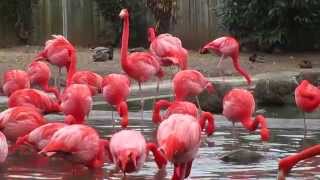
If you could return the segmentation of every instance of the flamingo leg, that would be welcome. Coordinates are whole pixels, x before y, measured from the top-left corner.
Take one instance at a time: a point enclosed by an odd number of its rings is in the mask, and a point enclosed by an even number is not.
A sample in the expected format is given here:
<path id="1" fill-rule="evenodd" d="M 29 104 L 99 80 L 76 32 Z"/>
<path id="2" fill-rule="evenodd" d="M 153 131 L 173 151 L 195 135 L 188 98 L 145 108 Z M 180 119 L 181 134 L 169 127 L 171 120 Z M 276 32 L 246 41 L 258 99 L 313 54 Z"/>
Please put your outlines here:
<path id="1" fill-rule="evenodd" d="M 219 76 L 221 76 L 223 81 L 224 81 L 224 76 L 223 78 L 224 74 L 223 69 L 221 67 L 222 62 L 225 57 L 223 56 L 225 55 L 222 55 L 218 63 L 217 68 L 219 72 Z"/>
<path id="2" fill-rule="evenodd" d="M 55 85 L 57 88 L 60 93 L 61 86 L 60 88 L 60 81 L 61 73 L 61 69 L 62 68 L 58 67 L 58 76 L 57 76 L 55 81 Z"/>
<path id="3" fill-rule="evenodd" d="M 112 108 L 111 113 L 112 111 L 111 115 L 112 121 L 113 122 L 112 127 L 113 132 L 115 127 L 116 122 L 114 118 L 114 111 Z"/>
<path id="4" fill-rule="evenodd" d="M 196 100 L 198 108 L 199 108 L 199 109 L 198 117 L 199 115 L 198 119 L 199 118 L 202 112 L 202 111 L 199 98 L 197 97 L 199 96 L 196 96 Z"/>
<path id="5" fill-rule="evenodd" d="M 160 80 L 158 77 L 157 82 L 156 91 L 156 95 L 153 100 L 153 105 L 159 97 L 160 95 Z"/>
<path id="6" fill-rule="evenodd" d="M 307 129 L 306 116 L 305 112 L 303 112 L 304 124 L 304 139 L 306 137 L 307 133 Z"/>
<path id="7" fill-rule="evenodd" d="M 141 112 L 141 119 L 143 122 L 144 118 L 144 99 L 142 89 L 141 85 L 142 86 L 140 82 L 138 83 L 139 85 L 140 98 Z"/>
<path id="8" fill-rule="evenodd" d="M 224 56 L 223 54 L 220 58 L 219 62 L 218 63 L 217 68 L 220 68 L 222 62 L 224 58 Z"/>
<path id="9" fill-rule="evenodd" d="M 235 122 L 232 122 L 232 137 L 235 138 Z"/>

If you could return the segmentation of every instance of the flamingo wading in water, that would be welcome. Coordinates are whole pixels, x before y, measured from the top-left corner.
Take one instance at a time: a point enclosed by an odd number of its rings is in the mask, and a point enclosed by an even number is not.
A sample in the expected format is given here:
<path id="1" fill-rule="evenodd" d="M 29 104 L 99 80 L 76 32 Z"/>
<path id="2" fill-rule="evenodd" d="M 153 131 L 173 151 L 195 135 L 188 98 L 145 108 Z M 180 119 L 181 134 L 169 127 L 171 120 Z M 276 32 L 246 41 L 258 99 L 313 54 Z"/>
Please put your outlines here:
<path id="1" fill-rule="evenodd" d="M 229 37 L 225 36 L 216 39 L 205 45 L 203 47 L 200 51 L 201 54 L 208 53 L 210 49 L 211 50 L 216 54 L 220 56 L 222 56 L 221 57 L 217 66 L 219 68 L 224 58 L 231 57 L 232 59 L 233 65 L 236 70 L 246 79 L 248 85 L 250 85 L 252 81 L 250 75 L 240 66 L 239 59 L 239 53 L 240 49 L 238 41 L 232 37 Z"/>
<path id="2" fill-rule="evenodd" d="M 154 76 L 158 77 L 157 78 L 157 95 L 159 91 L 159 84 L 160 80 L 164 75 L 163 71 L 158 61 L 155 56 L 148 52 L 136 52 L 129 54 L 128 53 L 129 30 L 129 14 L 126 9 L 122 9 L 119 15 L 123 20 L 123 26 L 121 46 L 121 64 L 122 68 L 126 73 L 130 77 L 137 81 L 139 85 L 140 96 L 141 100 L 141 118 L 143 121 L 143 116 L 144 102 L 142 90 L 141 86 L 143 82 L 146 82 Z"/>

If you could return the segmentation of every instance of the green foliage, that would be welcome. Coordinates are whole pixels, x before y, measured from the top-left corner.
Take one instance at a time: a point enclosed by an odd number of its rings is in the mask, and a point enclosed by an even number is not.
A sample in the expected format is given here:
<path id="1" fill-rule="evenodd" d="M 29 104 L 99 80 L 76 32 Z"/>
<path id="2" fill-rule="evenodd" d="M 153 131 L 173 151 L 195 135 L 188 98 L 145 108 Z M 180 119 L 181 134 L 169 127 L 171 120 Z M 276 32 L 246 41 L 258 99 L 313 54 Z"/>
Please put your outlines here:
<path id="1" fill-rule="evenodd" d="M 135 46 L 139 46 L 147 44 L 147 26 L 146 9 L 144 0 L 95 0 L 98 6 L 98 10 L 102 13 L 104 17 L 107 21 L 112 21 L 114 30 L 118 33 L 114 39 L 114 44 L 118 44 L 121 37 L 122 23 L 121 19 L 119 18 L 119 14 L 122 8 L 127 8 L 130 14 L 130 45 Z"/>
<path id="2" fill-rule="evenodd" d="M 269 47 L 279 46 L 292 49 L 298 49 L 313 48 L 319 41 L 317 42 L 315 37 L 318 33 L 320 29 L 320 0 L 225 0 L 222 4 L 219 13 L 222 17 L 223 24 L 224 24 L 229 32 L 239 38 L 245 43 L 255 43 L 260 47 L 268 46 Z"/>

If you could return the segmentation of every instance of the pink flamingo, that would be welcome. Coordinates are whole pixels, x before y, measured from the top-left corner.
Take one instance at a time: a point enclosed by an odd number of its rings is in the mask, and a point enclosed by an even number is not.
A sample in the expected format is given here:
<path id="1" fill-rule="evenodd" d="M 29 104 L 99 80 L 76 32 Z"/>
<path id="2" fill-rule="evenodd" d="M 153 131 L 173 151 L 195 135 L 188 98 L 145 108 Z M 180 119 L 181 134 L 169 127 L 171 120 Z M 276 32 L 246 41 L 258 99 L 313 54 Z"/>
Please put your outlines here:
<path id="1" fill-rule="evenodd" d="M 200 146 L 201 134 L 201 128 L 199 124 L 194 117 L 186 114 L 173 114 L 167 119 L 162 122 L 159 127 L 157 133 L 157 139 L 160 149 L 168 160 L 174 164 L 174 173 L 172 177 L 173 180 L 180 180 L 188 177 L 191 171 L 192 163 L 197 154 L 198 150 Z"/>
<path id="2" fill-rule="evenodd" d="M 67 126 L 61 128 L 55 132 L 47 144 L 38 154 L 44 154 L 48 156 L 52 156 L 59 152 L 68 153 L 71 158 L 73 162 L 80 163 L 90 168 L 100 168 L 103 166 L 105 159 L 105 147 L 106 143 L 105 140 L 100 139 L 98 134 L 95 129 L 88 126 L 79 124 Z"/>
<path id="3" fill-rule="evenodd" d="M 77 71 L 73 76 L 71 82 L 73 84 L 84 84 L 88 86 L 92 94 L 92 96 L 96 95 L 96 94 L 101 92 L 102 83 L 103 79 L 99 74 L 89 71 Z"/>
<path id="4" fill-rule="evenodd" d="M 270 136 L 269 131 L 267 125 L 266 119 L 261 115 L 256 116 L 254 121 L 251 117 L 255 110 L 255 103 L 253 95 L 248 91 L 244 89 L 240 89 L 236 88 L 230 91 L 224 96 L 223 101 L 223 115 L 228 118 L 228 120 L 232 122 L 233 124 L 233 129 L 236 122 L 241 122 L 244 127 L 249 131 L 255 131 L 258 127 L 260 123 L 260 135 L 262 140 L 264 141 L 268 141 Z"/>
<path id="5" fill-rule="evenodd" d="M 60 123 L 56 122 L 58 123 L 51 123 L 45 124 L 34 129 L 29 133 L 23 136 L 19 137 L 18 138 L 16 142 L 14 147 L 15 149 L 21 146 L 22 145 L 27 145 L 34 148 L 38 151 L 39 151 L 45 147 L 48 143 L 51 138 L 56 131 L 68 125 L 64 123 Z"/>
<path id="6" fill-rule="evenodd" d="M 6 137 L 1 131 L 0 134 L 0 163 L 6 162 L 5 161 L 8 155 L 8 144 L 6 138 Z"/>
<path id="7" fill-rule="evenodd" d="M 198 118 L 198 110 L 196 106 L 193 103 L 185 101 L 178 101 L 170 102 L 166 100 L 160 100 L 156 102 L 154 106 L 152 119 L 155 124 L 157 124 L 161 123 L 163 119 L 167 119 L 170 115 L 175 114 L 187 114 L 192 116 L 196 118 Z M 205 123 L 207 120 L 207 127 L 206 131 L 207 135 L 212 135 L 215 130 L 214 120 L 213 115 L 209 112 L 202 112 L 199 121 L 202 130 L 203 128 L 204 130 Z M 161 108 L 162 110 L 164 108 L 168 108 L 162 118 L 160 112 Z"/>
<path id="8" fill-rule="evenodd" d="M 27 73 L 25 71 L 19 70 L 9 70 L 5 72 L 3 76 L 3 81 L 2 88 L 4 95 L 8 96 L 8 97 L 14 92 L 17 90 L 26 88 L 30 88 L 30 80 Z"/>
<path id="9" fill-rule="evenodd" d="M 59 92 L 57 88 L 55 87 L 50 87 L 49 85 L 49 81 L 51 77 L 51 71 L 49 67 L 46 63 L 42 62 L 37 62 L 35 61 L 30 64 L 29 64 L 27 68 L 27 72 L 29 76 L 31 83 L 31 84 L 38 85 L 42 88 L 45 92 L 54 93 L 57 98 L 59 98 Z"/>
<path id="10" fill-rule="evenodd" d="M 181 41 L 179 38 L 175 37 L 170 34 L 161 34 L 156 37 L 155 29 L 153 27 L 149 27 L 151 28 L 148 28 L 148 38 L 150 42 L 150 52 L 155 55 L 160 62 L 162 66 L 170 66 L 174 65 L 179 67 L 182 71 L 183 70 L 187 69 L 188 63 L 188 52 L 184 47 L 183 49 Z"/>
<path id="11" fill-rule="evenodd" d="M 116 108 L 116 109 L 118 113 L 122 119 L 120 123 L 122 127 L 122 128 L 126 128 L 128 124 L 128 107 L 126 101 L 130 93 L 130 82 L 129 78 L 125 75 L 119 74 L 109 74 L 103 78 L 102 87 L 102 91 L 104 99 L 111 105 Z M 112 112 L 112 120 L 113 118 L 113 110 Z"/>
<path id="12" fill-rule="evenodd" d="M 173 81 L 173 88 L 175 96 L 175 100 L 177 101 L 181 101 L 186 100 L 187 97 L 192 96 L 196 96 L 197 103 L 199 108 L 201 109 L 198 97 L 197 96 L 206 89 L 209 93 L 213 92 L 213 87 L 210 81 L 202 75 L 199 71 L 193 70 L 184 70 L 179 72 L 174 76 Z"/>
<path id="13" fill-rule="evenodd" d="M 310 147 L 296 154 L 288 156 L 284 158 L 279 160 L 279 165 L 278 180 L 285 180 L 285 178 L 289 173 L 292 168 L 299 162 L 306 159 L 313 157 L 320 154 L 320 145 L 316 145 L 311 147 Z"/>
<path id="14" fill-rule="evenodd" d="M 93 100 L 92 99 L 90 90 L 87 85 L 81 84 L 71 84 L 71 85 L 67 87 L 64 91 L 61 96 L 61 102 L 60 107 L 62 112 L 66 115 L 72 115 L 75 119 L 74 123 L 80 124 L 84 123 L 85 119 L 85 115 L 87 118 L 92 107 Z"/>
<path id="15" fill-rule="evenodd" d="M 64 37 L 61 35 L 52 35 L 53 39 L 49 40 L 46 42 L 44 50 L 38 53 L 37 57 L 36 57 L 35 61 L 43 60 L 47 60 L 50 63 L 54 65 L 58 66 L 59 70 L 58 80 L 60 80 L 61 72 L 61 68 L 66 66 L 67 72 L 66 84 L 69 85 L 71 84 L 71 80 L 73 75 L 76 71 L 77 60 L 76 57 L 76 51 L 72 44 Z M 58 81 L 58 86 L 60 86 L 60 84 Z"/>
<path id="16" fill-rule="evenodd" d="M 34 89 L 22 89 L 16 91 L 9 97 L 8 102 L 8 106 L 9 108 L 17 106 L 29 106 L 34 108 L 40 112 L 43 113 L 47 113 L 60 112 L 59 101 L 55 98 L 50 97 L 49 95 L 42 91 Z"/>
<path id="17" fill-rule="evenodd" d="M 200 53 L 208 53 L 210 49 L 211 50 L 216 54 L 220 56 L 221 56 L 217 67 L 219 68 L 219 67 L 224 58 L 231 57 L 232 59 L 233 65 L 236 70 L 245 78 L 248 84 L 249 85 L 250 85 L 252 81 L 250 76 L 244 69 L 240 67 L 239 58 L 239 52 L 240 50 L 238 41 L 232 37 L 229 37 L 225 36 L 214 40 L 204 46 L 203 47 L 200 51 Z"/>
<path id="18" fill-rule="evenodd" d="M 19 106 L 11 108 L 10 108 L 0 113 L 0 128 L 1 130 L 9 140 L 14 141 L 19 137 L 27 134 L 33 130 L 34 129 L 46 123 L 46 121 L 40 113 L 33 108 L 25 106 Z"/>
<path id="19" fill-rule="evenodd" d="M 156 59 L 151 53 L 145 52 L 136 52 L 129 54 L 128 53 L 129 28 L 129 14 L 126 9 L 122 9 L 119 15 L 124 21 L 121 46 L 121 62 L 122 68 L 126 73 L 130 77 L 138 81 L 141 101 L 141 117 L 143 121 L 143 113 L 144 103 L 142 91 L 141 86 L 143 82 L 147 81 L 153 77 L 153 76 L 157 76 L 158 80 L 157 87 L 157 95 L 159 92 L 159 84 L 160 80 L 164 75 L 164 74 L 159 63 Z"/>
<path id="20" fill-rule="evenodd" d="M 114 162 L 119 169 L 124 173 L 130 173 L 139 170 L 143 166 L 148 154 L 149 149 L 155 157 L 155 161 L 159 169 L 164 168 L 167 162 L 158 149 L 154 143 L 146 143 L 146 140 L 140 132 L 133 130 L 121 130 L 113 135 L 110 141 L 109 148 L 109 156 L 112 162 Z"/>
<path id="21" fill-rule="evenodd" d="M 315 111 L 318 107 L 320 103 L 320 90 L 316 87 L 312 85 L 309 81 L 305 80 L 303 80 L 300 84 L 300 85 L 296 87 L 295 92 L 295 101 L 298 108 L 303 112 L 304 122 L 304 128 L 305 134 L 306 136 L 307 128 L 306 120 L 305 116 L 305 112 L 311 112 Z"/>

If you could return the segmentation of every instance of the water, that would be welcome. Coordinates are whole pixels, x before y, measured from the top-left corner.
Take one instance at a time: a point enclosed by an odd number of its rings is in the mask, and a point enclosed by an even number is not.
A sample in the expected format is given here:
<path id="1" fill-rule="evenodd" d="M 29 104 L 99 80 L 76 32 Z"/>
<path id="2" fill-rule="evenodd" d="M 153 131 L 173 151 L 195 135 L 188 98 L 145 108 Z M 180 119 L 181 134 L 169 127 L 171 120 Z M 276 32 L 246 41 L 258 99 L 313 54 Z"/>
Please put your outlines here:
<path id="1" fill-rule="evenodd" d="M 309 146 L 319 143 L 320 132 L 318 130 L 320 127 L 320 121 L 312 119 L 308 119 L 308 137 L 303 141 L 303 120 L 298 116 L 300 113 L 287 107 L 283 109 L 266 107 L 268 117 L 277 115 L 277 118 L 268 118 L 268 123 L 270 127 L 271 137 L 270 141 L 265 146 L 261 143 L 259 133 L 248 134 L 239 124 L 236 129 L 236 139 L 234 139 L 231 133 L 231 124 L 223 116 L 215 115 L 217 130 L 214 135 L 210 137 L 203 136 L 203 141 L 197 157 L 194 162 L 191 173 L 191 179 L 271 179 L 275 179 L 277 175 L 278 163 L 279 158 L 289 155 Z M 150 153 L 148 159 L 141 171 L 132 174 L 128 174 L 126 178 L 123 178 L 122 173 L 115 172 L 114 165 L 105 163 L 103 168 L 92 171 L 79 167 L 76 172 L 72 172 L 71 165 L 68 161 L 57 158 L 51 159 L 47 162 L 35 153 L 20 154 L 9 155 L 5 164 L 0 167 L 1 174 L 0 179 L 42 179 L 59 180 L 64 179 L 69 180 L 96 179 L 159 179 L 170 179 L 173 171 L 173 167 L 170 163 L 165 170 L 158 170 Z M 98 130 L 101 136 L 108 139 L 114 131 L 112 128 L 111 112 L 102 110 L 108 107 L 98 102 L 99 106 L 95 106 L 94 110 L 90 113 L 89 124 Z M 218 158 L 223 154 L 240 147 L 261 153 L 264 158 L 258 162 L 244 165 L 235 163 L 224 162 Z M 320 178 L 320 157 L 315 157 L 298 164 L 292 171 L 288 179 L 311 179 Z M 139 112 L 131 112 L 130 115 L 129 127 L 143 132 L 147 141 L 155 141 L 155 127 L 151 122 L 151 111 L 145 113 L 145 121 L 141 123 Z M 62 120 L 62 115 L 55 114 L 45 116 L 49 121 Z M 4 109 L 6 100 L 4 98 L 0 98 L 1 109 Z M 290 118 L 295 111 L 295 119 Z M 117 125 L 116 130 L 120 130 Z"/>

